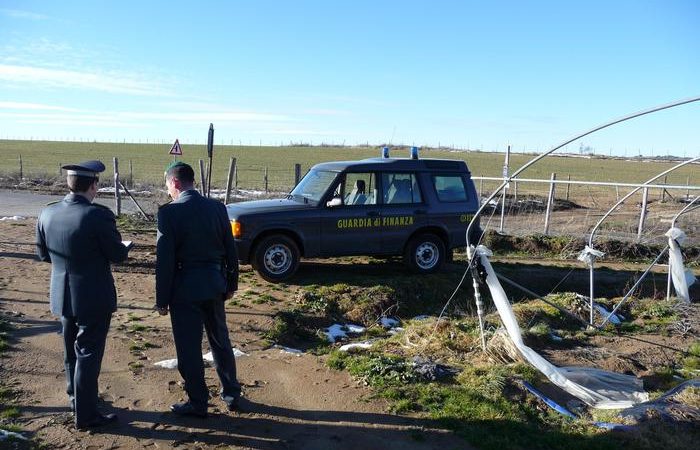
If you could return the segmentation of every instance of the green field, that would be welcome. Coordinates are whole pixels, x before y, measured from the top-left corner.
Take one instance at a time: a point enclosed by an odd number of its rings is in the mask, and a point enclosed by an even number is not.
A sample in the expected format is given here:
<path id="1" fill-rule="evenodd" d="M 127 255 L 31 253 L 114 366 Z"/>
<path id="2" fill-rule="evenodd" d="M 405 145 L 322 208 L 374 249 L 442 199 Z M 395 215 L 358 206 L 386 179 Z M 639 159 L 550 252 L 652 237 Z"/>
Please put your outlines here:
<path id="1" fill-rule="evenodd" d="M 171 145 L 150 144 L 26 141 L 0 140 L 0 175 L 17 175 L 19 171 L 19 159 L 21 154 L 24 177 L 58 177 L 60 165 L 90 159 L 101 159 L 108 168 L 103 178 L 112 177 L 112 159 L 118 157 L 122 178 L 129 176 L 129 161 L 132 165 L 134 183 L 160 183 L 164 169 L 173 157 L 168 154 Z M 238 187 L 258 189 L 264 187 L 264 172 L 267 167 L 269 188 L 273 190 L 288 190 L 294 183 L 294 164 L 300 164 L 302 175 L 315 163 L 336 160 L 351 160 L 378 156 L 381 149 L 373 147 L 339 147 L 299 146 L 269 147 L 217 145 L 214 152 L 213 186 L 225 186 L 230 157 L 236 157 L 238 167 Z M 624 161 L 620 159 L 547 157 L 521 174 L 522 178 L 549 178 L 552 172 L 556 172 L 559 179 L 564 179 L 568 176 L 575 180 L 633 183 L 643 182 L 675 164 L 667 162 Z M 504 159 L 504 153 L 423 149 L 420 157 L 459 159 L 465 160 L 474 176 L 501 176 Z M 685 166 L 668 176 L 668 184 L 700 185 L 700 171 L 695 167 Z M 193 165 L 198 173 L 199 159 L 206 159 L 206 147 L 202 145 L 184 145 L 181 159 Z M 531 154 L 512 154 L 510 164 L 511 172 L 536 156 Z M 392 156 L 404 157 L 408 155 L 408 148 L 392 148 Z"/>

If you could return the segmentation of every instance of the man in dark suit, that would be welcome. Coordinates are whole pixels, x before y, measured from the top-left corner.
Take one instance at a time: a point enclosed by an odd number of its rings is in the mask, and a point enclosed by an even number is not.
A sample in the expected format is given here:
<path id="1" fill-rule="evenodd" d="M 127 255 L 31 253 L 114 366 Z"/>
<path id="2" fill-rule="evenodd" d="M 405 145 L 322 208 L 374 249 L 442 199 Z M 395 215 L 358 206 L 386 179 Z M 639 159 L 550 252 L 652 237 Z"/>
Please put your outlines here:
<path id="1" fill-rule="evenodd" d="M 38 220 L 36 232 L 37 252 L 39 260 L 52 263 L 50 290 L 51 313 L 61 318 L 64 344 L 64 360 L 70 408 L 74 410 L 76 427 L 80 429 L 104 425 L 116 420 L 116 414 L 103 415 L 98 410 L 98 379 L 112 313 L 116 310 L 116 292 L 110 266 L 110 262 L 121 262 L 127 258 L 128 248 L 123 244 L 116 226 L 115 216 L 108 207 L 92 203 L 97 193 L 98 174 L 106 168 L 100 161 L 88 161 L 75 165 L 62 166 L 67 170 L 67 183 L 71 192 L 61 201 L 51 205 L 43 210 Z"/>
<path id="2" fill-rule="evenodd" d="M 236 366 L 227 328 L 224 300 L 231 298 L 237 288 L 238 276 L 238 259 L 230 225 L 225 207 L 222 203 L 205 198 L 194 189 L 194 172 L 190 165 L 180 162 L 175 162 L 169 166 L 165 174 L 166 187 L 173 201 L 159 209 L 158 218 L 156 277 L 156 308 L 161 316 L 170 312 L 178 363 L 178 369 L 185 382 L 185 388 L 189 401 L 172 405 L 171 410 L 176 414 L 206 417 L 209 394 L 204 379 L 204 367 L 201 347 L 203 328 L 207 335 L 222 388 L 220 394 L 230 411 L 237 407 L 241 389 L 236 377 Z"/>

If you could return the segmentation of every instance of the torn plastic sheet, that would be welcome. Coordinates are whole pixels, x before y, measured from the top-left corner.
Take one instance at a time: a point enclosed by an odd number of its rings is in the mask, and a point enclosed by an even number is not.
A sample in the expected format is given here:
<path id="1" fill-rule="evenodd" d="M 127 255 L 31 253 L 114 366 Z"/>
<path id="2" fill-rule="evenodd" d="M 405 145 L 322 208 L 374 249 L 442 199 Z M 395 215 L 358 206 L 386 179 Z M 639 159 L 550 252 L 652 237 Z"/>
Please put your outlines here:
<path id="1" fill-rule="evenodd" d="M 592 368 L 570 367 L 556 367 L 532 349 L 524 344 L 518 324 L 506 295 L 487 257 L 492 254 L 490 250 L 482 245 L 475 250 L 487 272 L 486 281 L 497 309 L 510 338 L 526 360 L 541 372 L 553 383 L 590 406 L 603 409 L 612 409 L 625 408 L 648 400 L 648 394 L 644 392 L 641 380 L 635 377 Z"/>
<path id="2" fill-rule="evenodd" d="M 682 422 L 684 421 L 696 423 L 700 420 L 700 408 L 678 401 L 676 397 L 680 395 L 687 389 L 696 389 L 700 388 L 700 379 L 695 379 L 686 381 L 670 390 L 654 400 L 638 404 L 622 411 L 618 414 L 623 418 L 637 422 L 641 422 L 650 418 L 660 418 L 668 422 Z"/>
<path id="3" fill-rule="evenodd" d="M 671 277 L 676 294 L 686 302 L 690 302 L 689 288 L 695 281 L 695 277 L 693 273 L 684 269 L 683 260 L 680 245 L 682 245 L 686 238 L 685 234 L 680 228 L 673 227 L 664 234 L 669 238 L 669 258 Z"/>
<path id="4" fill-rule="evenodd" d="M 590 267 L 592 267 L 596 259 L 603 257 L 606 253 L 594 249 L 586 245 L 584 249 L 581 251 L 577 257 L 578 260 L 586 263 Z"/>
<path id="5" fill-rule="evenodd" d="M 357 334 L 363 333 L 367 330 L 364 327 L 356 325 L 348 324 L 343 325 L 339 324 L 334 324 L 327 328 L 326 333 L 328 339 L 331 343 L 335 343 L 337 340 L 347 338 L 347 333 Z"/>
<path id="6" fill-rule="evenodd" d="M 155 366 L 167 369 L 176 369 L 178 364 L 178 360 L 176 359 L 169 359 L 161 361 L 155 362 L 154 365 Z M 211 351 L 202 356 L 204 361 L 209 363 L 213 363 L 213 355 Z M 234 355 L 234 357 L 247 356 L 247 354 L 235 348 L 232 348 Z"/>
<path id="7" fill-rule="evenodd" d="M 287 353 L 294 354 L 298 356 L 300 356 L 304 353 L 302 350 L 284 346 L 277 344 L 276 344 L 272 346 L 274 347 L 272 348 L 280 349 L 280 353 Z"/>
<path id="8" fill-rule="evenodd" d="M 14 432 L 5 430 L 4 429 L 0 429 L 0 442 L 4 440 L 12 438 L 21 440 L 26 441 L 27 439 L 26 437 L 19 433 Z"/>
<path id="9" fill-rule="evenodd" d="M 340 347 L 339 350 L 345 352 L 349 352 L 347 351 L 362 349 L 362 350 L 371 348 L 373 344 L 371 341 L 363 341 L 365 342 L 361 342 L 346 344 Z"/>

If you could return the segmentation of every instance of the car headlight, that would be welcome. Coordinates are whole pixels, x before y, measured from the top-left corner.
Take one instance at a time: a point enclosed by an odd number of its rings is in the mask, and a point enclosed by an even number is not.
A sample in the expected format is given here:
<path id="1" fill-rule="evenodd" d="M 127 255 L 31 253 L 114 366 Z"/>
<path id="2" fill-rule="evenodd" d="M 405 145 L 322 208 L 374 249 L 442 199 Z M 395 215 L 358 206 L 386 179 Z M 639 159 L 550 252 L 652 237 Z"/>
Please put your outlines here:
<path id="1" fill-rule="evenodd" d="M 242 235 L 242 228 L 241 223 L 234 219 L 230 221 L 233 237 L 236 238 L 240 238 Z"/>

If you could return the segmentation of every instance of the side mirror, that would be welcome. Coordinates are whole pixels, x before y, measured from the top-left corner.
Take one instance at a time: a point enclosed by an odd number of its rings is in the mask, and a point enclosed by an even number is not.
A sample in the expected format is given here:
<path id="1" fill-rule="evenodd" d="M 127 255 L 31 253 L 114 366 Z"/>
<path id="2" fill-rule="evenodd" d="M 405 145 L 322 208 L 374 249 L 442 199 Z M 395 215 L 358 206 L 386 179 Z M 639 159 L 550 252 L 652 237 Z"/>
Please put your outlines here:
<path id="1" fill-rule="evenodd" d="M 328 207 L 334 207 L 341 206 L 342 204 L 342 199 L 338 197 L 335 197 L 326 203 L 327 208 Z"/>

